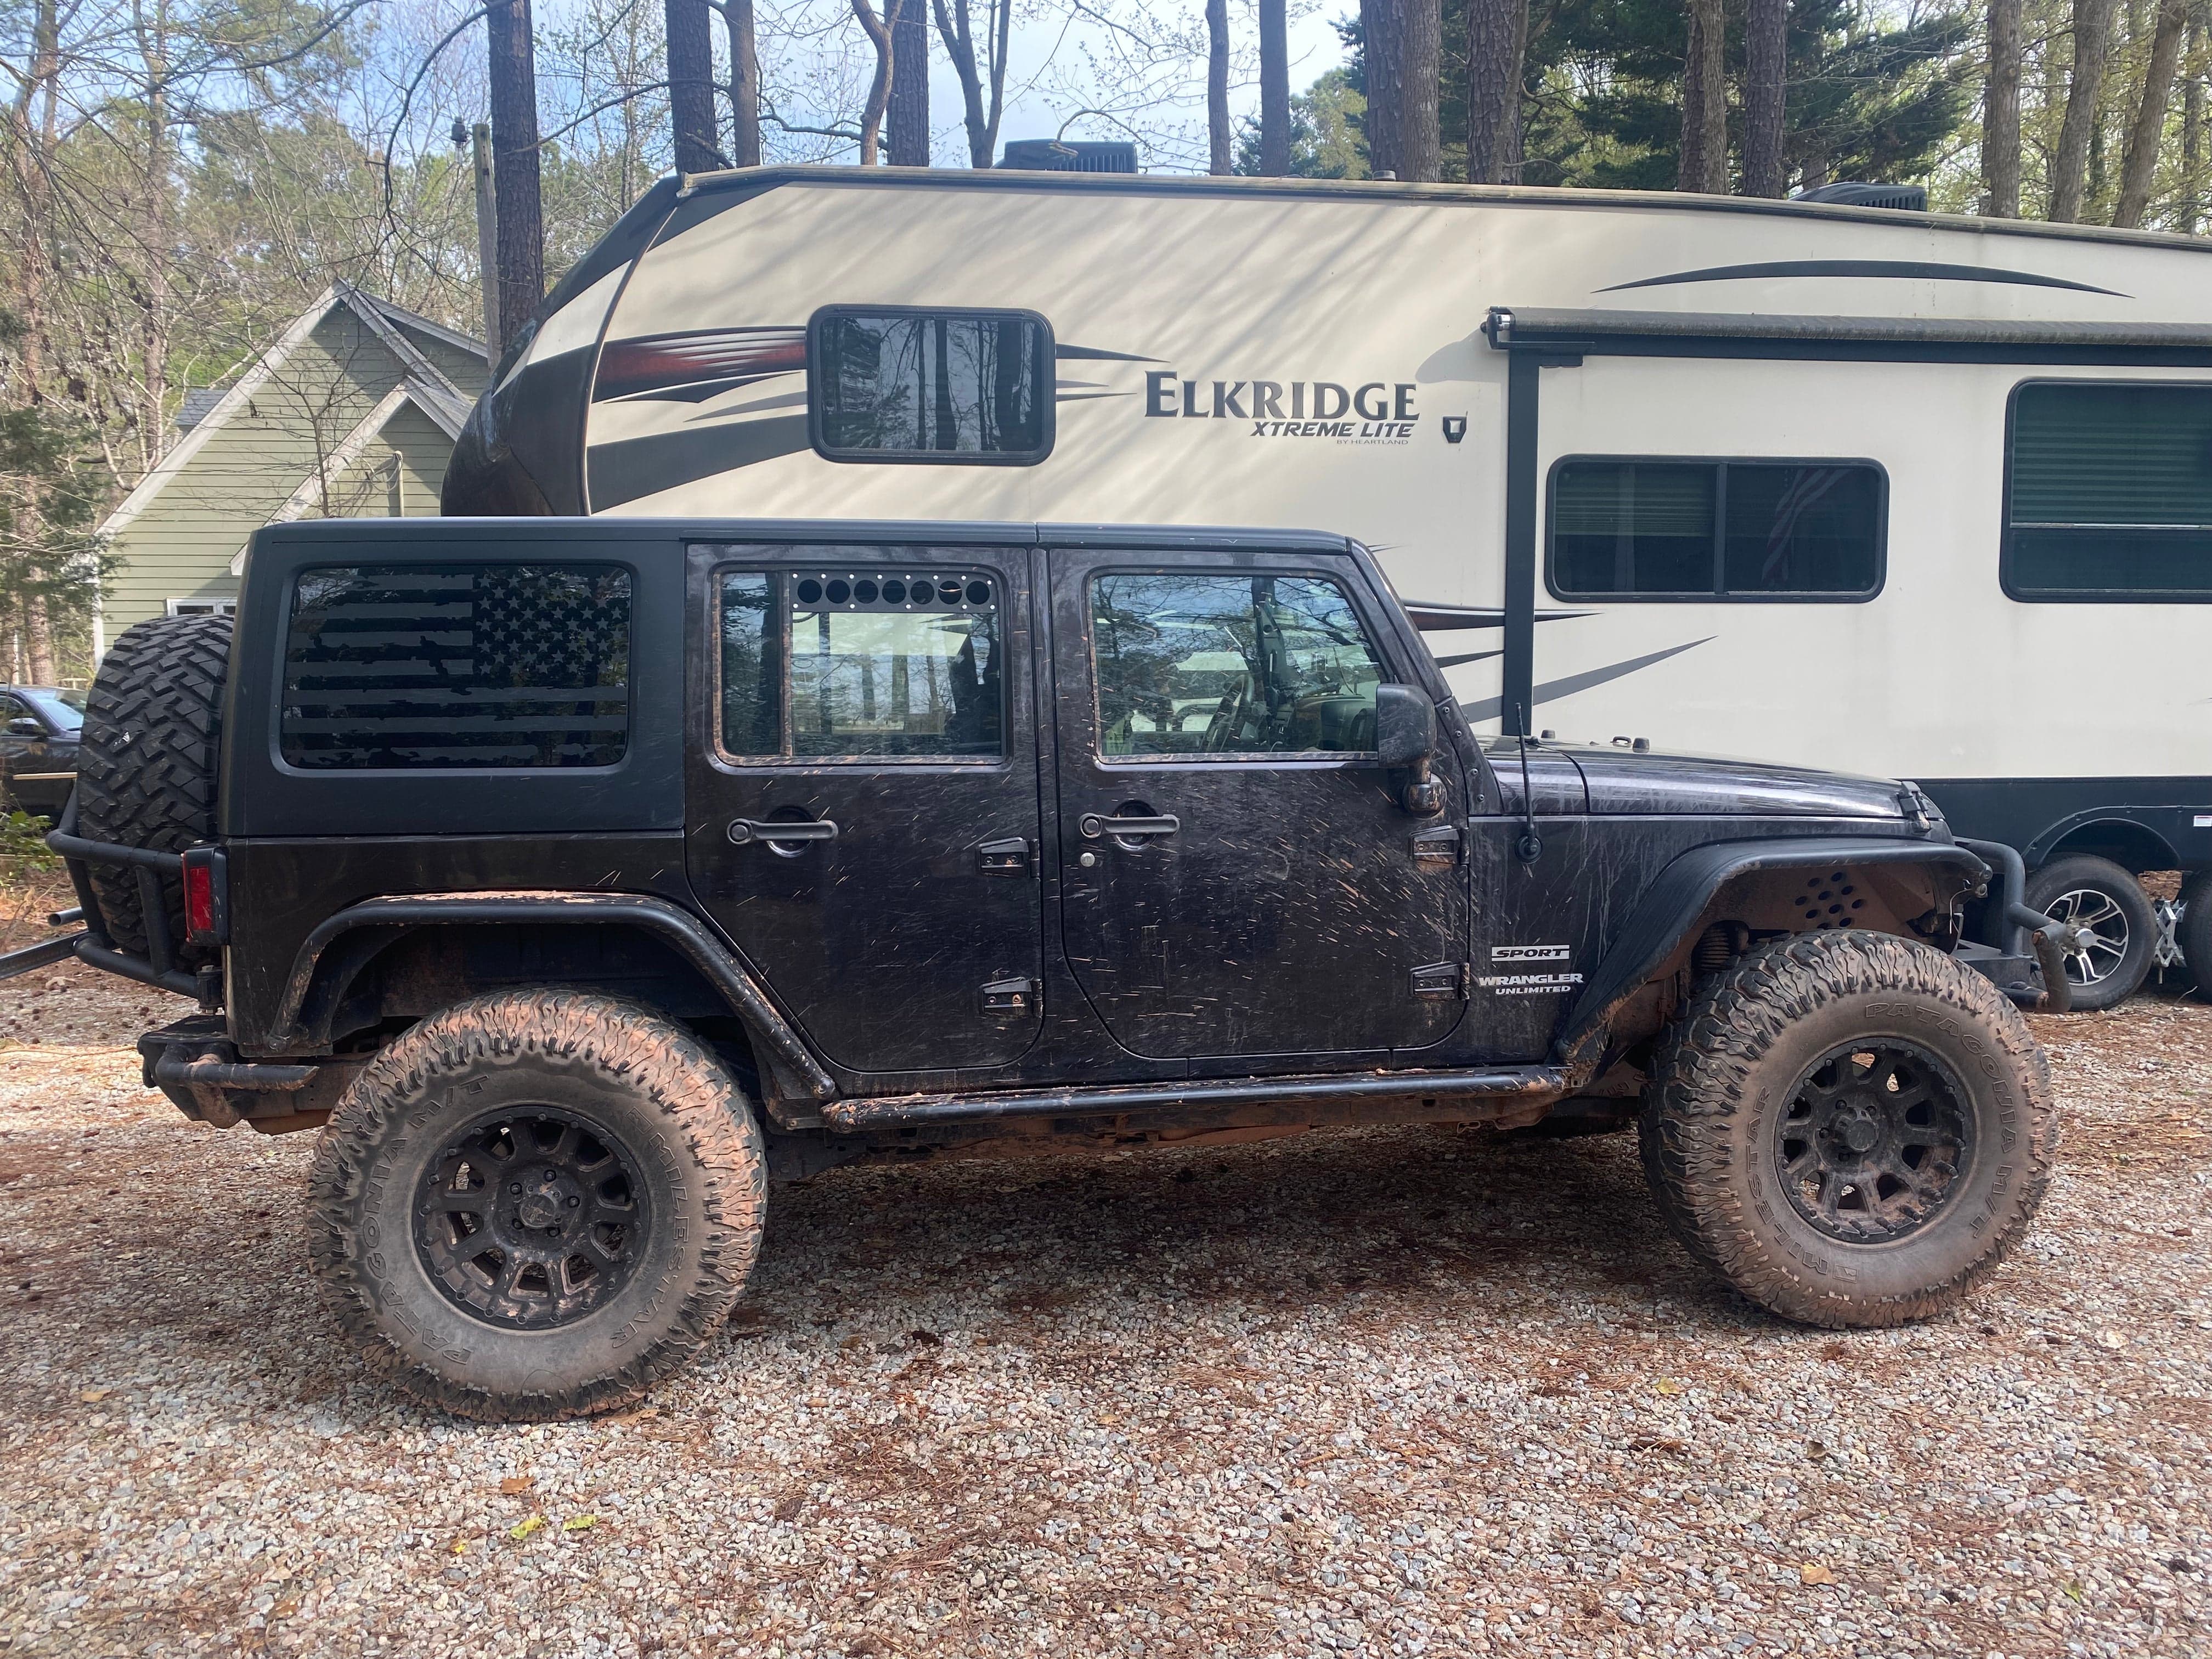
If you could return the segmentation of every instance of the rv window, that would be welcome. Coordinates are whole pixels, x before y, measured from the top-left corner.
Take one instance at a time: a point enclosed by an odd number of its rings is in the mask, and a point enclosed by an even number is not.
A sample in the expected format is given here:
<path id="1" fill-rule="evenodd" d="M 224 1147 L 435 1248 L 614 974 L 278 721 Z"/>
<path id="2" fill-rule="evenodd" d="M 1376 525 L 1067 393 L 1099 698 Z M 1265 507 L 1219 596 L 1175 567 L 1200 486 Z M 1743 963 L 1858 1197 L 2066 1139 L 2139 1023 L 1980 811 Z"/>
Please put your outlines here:
<path id="1" fill-rule="evenodd" d="M 1374 750 L 1376 687 L 1383 678 L 1379 659 L 1340 586 L 1321 578 L 1219 574 L 1115 574 L 1095 578 L 1091 592 L 1101 752 L 1110 757 L 1163 755 L 1359 752 Z"/>
<path id="2" fill-rule="evenodd" d="M 2212 599 L 2212 386 L 2045 382 L 2023 385 L 2014 397 L 2008 457 L 2008 521 L 2002 559 L 2006 591 L 2022 599 Z"/>
<path id="3" fill-rule="evenodd" d="M 1843 462 L 1703 461 L 1574 458 L 1559 464 L 1553 475 L 1548 580 L 1558 598 L 1676 599 L 1864 599 L 1880 588 L 1885 510 L 1883 474 L 1871 464 Z"/>
<path id="4" fill-rule="evenodd" d="M 1004 693 L 996 579 L 980 572 L 933 568 L 868 571 L 724 572 L 720 578 L 721 749 L 733 757 L 997 759 L 1003 755 Z"/>
<path id="5" fill-rule="evenodd" d="M 809 330 L 809 365 L 815 447 L 828 459 L 847 461 L 1026 464 L 1042 460 L 1051 448 L 1054 349 L 1048 325 L 1034 314 L 1012 312 L 830 309 L 817 313 Z"/>
<path id="6" fill-rule="evenodd" d="M 300 574 L 288 634 L 280 735 L 281 757 L 292 767 L 313 769 L 575 768 L 615 765 L 628 749 L 631 574 L 617 565 L 484 563 L 328 567 Z"/>

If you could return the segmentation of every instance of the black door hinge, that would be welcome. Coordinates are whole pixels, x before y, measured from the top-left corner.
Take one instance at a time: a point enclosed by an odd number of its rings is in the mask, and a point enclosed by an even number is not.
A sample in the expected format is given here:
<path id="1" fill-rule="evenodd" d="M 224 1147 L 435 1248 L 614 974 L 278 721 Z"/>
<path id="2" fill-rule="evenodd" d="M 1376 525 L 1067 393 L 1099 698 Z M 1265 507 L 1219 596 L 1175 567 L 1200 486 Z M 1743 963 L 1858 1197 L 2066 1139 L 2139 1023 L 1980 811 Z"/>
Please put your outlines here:
<path id="1" fill-rule="evenodd" d="M 1466 998 L 1471 975 L 1470 964 L 1461 963 L 1442 963 L 1420 966 L 1412 969 L 1412 994 L 1417 998 Z"/>
<path id="2" fill-rule="evenodd" d="M 1038 981 L 1028 978 L 1012 978 L 987 982 L 981 988 L 981 1007 L 985 1014 L 1018 1014 L 1027 1012 L 1034 1007 L 1041 988 Z"/>
<path id="3" fill-rule="evenodd" d="M 1024 838 L 1017 837 L 984 842 L 976 849 L 979 873 L 997 876 L 1024 874 L 1030 867 L 1030 842 Z"/>
<path id="4" fill-rule="evenodd" d="M 1462 838 L 1457 827 L 1443 825 L 1419 830 L 1412 837 L 1413 858 L 1417 869 L 1446 870 L 1456 867 L 1461 859 Z"/>

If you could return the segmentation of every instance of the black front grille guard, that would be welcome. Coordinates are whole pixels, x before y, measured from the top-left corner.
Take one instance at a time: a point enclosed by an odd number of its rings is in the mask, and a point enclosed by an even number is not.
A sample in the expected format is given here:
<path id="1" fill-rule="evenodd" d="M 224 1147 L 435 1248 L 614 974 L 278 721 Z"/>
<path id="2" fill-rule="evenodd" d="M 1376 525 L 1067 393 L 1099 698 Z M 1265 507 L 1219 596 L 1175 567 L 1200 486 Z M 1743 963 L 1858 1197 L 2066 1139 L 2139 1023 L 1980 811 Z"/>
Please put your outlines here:
<path id="1" fill-rule="evenodd" d="M 213 963 L 194 974 L 179 967 L 163 878 L 182 878 L 182 854 L 89 840 L 75 834 L 78 807 L 73 790 L 58 825 L 46 838 L 47 847 L 63 857 L 79 902 L 76 908 L 53 913 L 47 921 L 57 927 L 82 921 L 83 930 L 0 956 L 0 981 L 73 957 L 100 969 L 198 1000 L 204 1010 L 213 1012 L 222 1007 L 221 971 Z M 137 956 L 115 944 L 90 877 L 94 866 L 129 867 L 135 878 L 146 938 L 146 953 Z"/>

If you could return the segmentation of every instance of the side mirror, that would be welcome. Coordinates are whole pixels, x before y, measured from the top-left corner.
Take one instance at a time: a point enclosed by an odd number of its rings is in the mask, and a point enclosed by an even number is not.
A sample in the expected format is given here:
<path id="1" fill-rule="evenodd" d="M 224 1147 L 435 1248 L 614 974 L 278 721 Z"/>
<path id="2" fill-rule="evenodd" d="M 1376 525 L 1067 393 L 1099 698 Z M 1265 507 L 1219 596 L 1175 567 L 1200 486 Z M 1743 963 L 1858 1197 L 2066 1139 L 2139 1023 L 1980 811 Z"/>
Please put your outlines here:
<path id="1" fill-rule="evenodd" d="M 1425 768 L 1437 747 L 1435 708 L 1425 694 L 1415 687 L 1386 683 L 1378 686 L 1376 694 L 1376 743 L 1380 765 L 1395 769 Z"/>
<path id="2" fill-rule="evenodd" d="M 46 737 L 45 729 L 36 719 L 27 716 L 15 716 L 9 720 L 7 729 L 9 735 L 35 738 Z"/>

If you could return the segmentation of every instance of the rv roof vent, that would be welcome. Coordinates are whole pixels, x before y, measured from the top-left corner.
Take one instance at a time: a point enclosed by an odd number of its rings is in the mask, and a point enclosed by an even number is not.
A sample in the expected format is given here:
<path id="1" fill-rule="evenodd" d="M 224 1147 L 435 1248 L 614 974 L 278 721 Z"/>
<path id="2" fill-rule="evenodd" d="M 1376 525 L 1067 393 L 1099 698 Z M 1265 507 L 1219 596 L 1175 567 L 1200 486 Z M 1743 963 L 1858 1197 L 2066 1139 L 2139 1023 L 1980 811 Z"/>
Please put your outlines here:
<path id="1" fill-rule="evenodd" d="M 1002 168 L 1133 174 L 1138 172 L 1136 147 L 1133 143 L 1034 139 L 1007 142 L 998 166 Z"/>
<path id="2" fill-rule="evenodd" d="M 1927 210 L 1927 189 L 1919 185 L 1877 184 L 1861 182 L 1837 182 L 1802 191 L 1792 199 L 1796 201 L 1918 211 Z"/>

